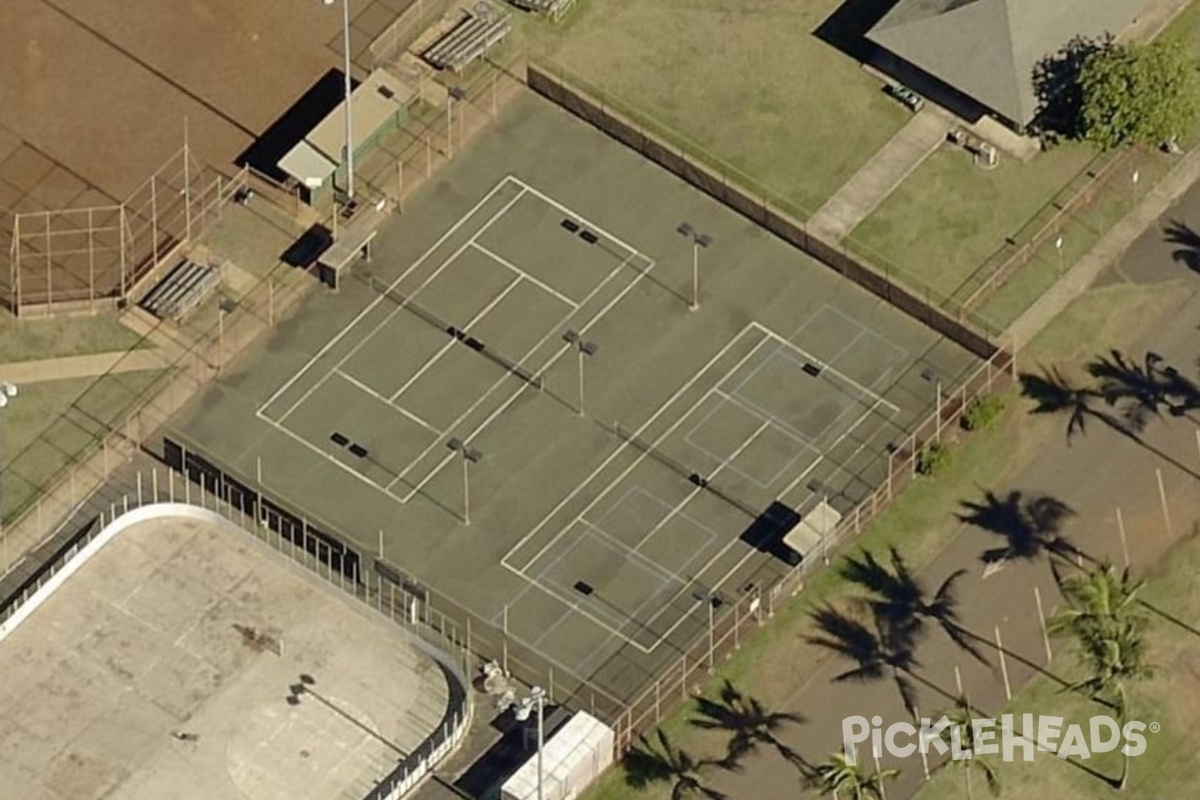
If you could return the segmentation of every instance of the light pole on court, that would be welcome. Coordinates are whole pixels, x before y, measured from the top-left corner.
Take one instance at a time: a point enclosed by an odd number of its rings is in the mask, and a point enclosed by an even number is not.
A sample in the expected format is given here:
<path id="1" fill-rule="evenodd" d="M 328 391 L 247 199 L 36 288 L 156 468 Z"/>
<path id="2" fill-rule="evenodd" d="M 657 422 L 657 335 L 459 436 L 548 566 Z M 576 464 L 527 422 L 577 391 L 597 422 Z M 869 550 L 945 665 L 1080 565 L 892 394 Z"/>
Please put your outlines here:
<path id="1" fill-rule="evenodd" d="M 699 306 L 699 294 L 698 261 L 700 248 L 706 248 L 714 242 L 710 235 L 697 231 L 694 226 L 685 221 L 678 226 L 677 232 L 686 238 L 691 239 L 693 247 L 692 294 L 689 310 L 696 310 Z"/>
<path id="2" fill-rule="evenodd" d="M 513 705 L 515 718 L 519 721 L 525 722 L 536 708 L 537 716 L 537 800 L 544 800 L 544 782 L 543 759 L 544 735 L 544 709 L 546 698 L 546 691 L 538 686 L 533 686 L 529 696 L 521 699 Z"/>
<path id="3" fill-rule="evenodd" d="M 579 393 L 578 412 L 579 416 L 584 416 L 585 407 L 584 356 L 590 357 L 595 356 L 599 349 L 599 345 L 592 341 L 584 340 L 579 333 L 573 330 L 569 330 L 563 334 L 563 340 L 571 344 L 578 354 L 578 371 Z"/>
<path id="4" fill-rule="evenodd" d="M 1063 252 L 1064 240 L 1063 235 L 1058 235 L 1055 240 L 1054 245 L 1057 251 L 1058 259 L 1058 272 L 1060 276 L 1063 273 L 1064 269 L 1064 256 Z"/>
<path id="5" fill-rule="evenodd" d="M 457 101 L 463 101 L 466 97 L 466 93 L 460 88 L 456 86 L 449 86 L 447 89 L 447 98 L 446 102 L 447 112 L 447 160 L 453 160 L 453 133 L 452 112 L 453 104 Z"/>
<path id="6" fill-rule="evenodd" d="M 354 163 L 353 134 L 351 106 L 352 90 L 350 36 L 350 0 L 342 0 L 343 10 L 344 87 L 345 141 L 345 160 L 347 172 L 346 192 L 348 199 L 352 200 L 354 196 Z M 323 0 L 324 5 L 330 6 L 337 0 Z"/>
<path id="7" fill-rule="evenodd" d="M 711 675 L 715 670 L 715 609 L 724 602 L 717 593 L 706 589 L 699 589 L 692 593 L 693 598 L 705 604 L 708 610 L 708 649 L 709 653 L 708 664 L 708 671 Z"/>
<path id="8" fill-rule="evenodd" d="M 0 491 L 0 545 L 3 551 L 1 557 L 4 562 L 3 574 L 7 574 L 11 567 L 8 558 L 7 533 L 4 527 L 4 516 L 3 495 Z M 0 410 L 6 409 L 18 395 L 18 387 L 9 381 L 0 382 Z M 4 468 L 2 447 L 0 447 L 0 485 L 2 483 Z M 0 434 L 2 434 L 2 423 L 0 425 Z M 0 414 L 0 424 L 3 418 Z"/>
<path id="9" fill-rule="evenodd" d="M 470 525 L 469 464 L 481 461 L 483 456 L 482 452 L 469 446 L 463 441 L 455 437 L 450 439 L 447 443 L 448 448 L 461 454 L 463 470 L 464 510 L 463 518 L 464 524 Z"/>
<path id="10" fill-rule="evenodd" d="M 934 437 L 935 441 L 940 443 L 940 432 L 942 425 L 942 382 L 940 374 L 930 366 L 920 372 L 921 378 L 935 385 L 936 398 L 935 401 L 935 417 L 936 421 Z"/>

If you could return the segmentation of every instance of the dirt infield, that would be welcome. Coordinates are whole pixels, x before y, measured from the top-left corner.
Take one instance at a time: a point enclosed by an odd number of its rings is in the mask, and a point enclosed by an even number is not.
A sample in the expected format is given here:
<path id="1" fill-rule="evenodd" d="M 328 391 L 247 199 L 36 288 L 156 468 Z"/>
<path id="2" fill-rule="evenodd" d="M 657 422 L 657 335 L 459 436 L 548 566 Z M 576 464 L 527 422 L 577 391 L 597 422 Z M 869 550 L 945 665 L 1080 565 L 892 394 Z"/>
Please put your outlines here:
<path id="1" fill-rule="evenodd" d="M 13 0 L 0 11 L 0 69 L 7 77 L 0 90 L 0 155 L 17 139 L 46 159 L 44 174 L 57 162 L 63 170 L 111 198 L 124 199 L 182 144 L 185 118 L 192 142 L 203 161 L 223 169 L 325 71 L 340 64 L 342 15 L 315 2 L 301 12 L 294 3 L 277 0 L 249 4 L 232 0 L 200 0 L 183 4 L 138 0 Z M 352 2 L 352 52 L 364 53 L 370 41 L 408 4 L 408 0 Z M 39 170 L 7 157 L 0 164 L 0 182 L 18 186 Z M 42 203 L 69 202 L 70 188 Z M 0 205 L 15 208 L 8 196 L 0 196 Z"/>

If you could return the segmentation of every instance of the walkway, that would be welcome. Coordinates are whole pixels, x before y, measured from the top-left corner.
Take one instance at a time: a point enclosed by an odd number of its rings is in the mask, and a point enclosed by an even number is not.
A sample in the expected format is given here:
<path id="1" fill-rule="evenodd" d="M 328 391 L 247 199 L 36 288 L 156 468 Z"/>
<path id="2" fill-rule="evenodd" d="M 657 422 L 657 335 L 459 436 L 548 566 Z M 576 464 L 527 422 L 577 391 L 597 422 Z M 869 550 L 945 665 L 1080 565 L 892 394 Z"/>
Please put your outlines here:
<path id="1" fill-rule="evenodd" d="M 808 230 L 830 242 L 838 242 L 881 204 L 911 172 L 915 170 L 946 138 L 954 123 L 953 118 L 929 103 L 917 114 L 848 181 L 818 211 L 807 223 Z"/>

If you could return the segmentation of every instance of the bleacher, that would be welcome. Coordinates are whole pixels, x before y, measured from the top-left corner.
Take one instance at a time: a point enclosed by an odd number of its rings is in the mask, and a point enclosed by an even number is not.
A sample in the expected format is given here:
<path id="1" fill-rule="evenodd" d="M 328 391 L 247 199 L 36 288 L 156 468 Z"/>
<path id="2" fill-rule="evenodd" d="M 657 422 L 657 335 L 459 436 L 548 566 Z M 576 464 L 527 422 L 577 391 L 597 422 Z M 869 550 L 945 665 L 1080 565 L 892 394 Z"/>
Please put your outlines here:
<path id="1" fill-rule="evenodd" d="M 503 40 L 509 33 L 511 26 L 511 17 L 482 1 L 469 10 L 465 10 L 461 21 L 422 53 L 423 59 L 436 68 L 458 73 L 486 54 L 488 50 Z"/>
<path id="2" fill-rule="evenodd" d="M 526 11 L 544 16 L 556 22 L 574 4 L 575 0 L 508 0 L 516 7 Z"/>
<path id="3" fill-rule="evenodd" d="M 220 270 L 185 259 L 171 270 L 143 299 L 138 305 L 161 319 L 180 319 L 197 306 L 218 287 L 220 280 Z"/>

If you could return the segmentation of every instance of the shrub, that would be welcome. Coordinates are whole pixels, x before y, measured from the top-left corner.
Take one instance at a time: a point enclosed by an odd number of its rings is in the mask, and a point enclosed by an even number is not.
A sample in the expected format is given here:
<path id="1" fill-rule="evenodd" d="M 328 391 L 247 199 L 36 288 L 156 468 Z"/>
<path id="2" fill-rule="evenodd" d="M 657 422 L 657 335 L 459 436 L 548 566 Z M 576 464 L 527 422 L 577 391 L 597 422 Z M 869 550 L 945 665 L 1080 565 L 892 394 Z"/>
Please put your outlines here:
<path id="1" fill-rule="evenodd" d="M 916 468 L 918 473 L 923 476 L 934 477 L 946 471 L 950 465 L 951 457 L 951 451 L 948 445 L 936 442 L 932 442 L 924 446 L 918 454 Z"/>
<path id="2" fill-rule="evenodd" d="M 1005 409 L 1006 405 L 1005 398 L 995 393 L 978 398 L 969 405 L 962 416 L 961 422 L 964 429 L 970 431 L 986 430 L 996 423 Z"/>

